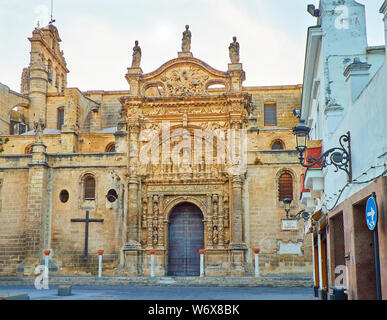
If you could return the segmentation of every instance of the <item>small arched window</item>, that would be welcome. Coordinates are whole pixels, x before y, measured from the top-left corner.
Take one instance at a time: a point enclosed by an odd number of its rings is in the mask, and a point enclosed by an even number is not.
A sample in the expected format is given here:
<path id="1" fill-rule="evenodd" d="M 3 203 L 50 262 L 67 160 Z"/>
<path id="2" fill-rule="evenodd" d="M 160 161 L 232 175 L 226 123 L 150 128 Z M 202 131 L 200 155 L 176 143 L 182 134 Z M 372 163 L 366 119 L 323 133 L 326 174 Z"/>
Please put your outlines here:
<path id="1" fill-rule="evenodd" d="M 109 152 L 113 153 L 116 152 L 115 149 L 115 143 L 110 143 L 106 146 L 105 151 L 105 152 Z"/>
<path id="2" fill-rule="evenodd" d="M 84 200 L 95 200 L 95 180 L 93 176 L 87 176 L 84 180 Z"/>
<path id="3" fill-rule="evenodd" d="M 272 150 L 283 150 L 284 148 L 283 142 L 279 140 L 277 140 L 273 142 L 272 145 Z"/>
<path id="4" fill-rule="evenodd" d="M 288 172 L 283 172 L 279 178 L 279 201 L 283 201 L 285 198 L 289 198 L 293 200 L 293 179 L 292 175 Z"/>
<path id="5" fill-rule="evenodd" d="M 24 153 L 27 154 L 31 154 L 32 152 L 32 148 L 33 144 L 30 144 L 26 146 L 25 149 Z"/>

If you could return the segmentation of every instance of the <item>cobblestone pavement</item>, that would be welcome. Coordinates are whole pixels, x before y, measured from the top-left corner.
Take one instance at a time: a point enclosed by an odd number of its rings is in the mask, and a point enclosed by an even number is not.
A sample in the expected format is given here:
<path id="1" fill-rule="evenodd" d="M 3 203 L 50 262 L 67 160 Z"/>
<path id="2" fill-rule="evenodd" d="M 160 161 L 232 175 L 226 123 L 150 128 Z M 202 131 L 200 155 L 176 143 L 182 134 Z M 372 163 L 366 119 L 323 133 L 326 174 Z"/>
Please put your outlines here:
<path id="1" fill-rule="evenodd" d="M 31 300 L 314 300 L 313 292 L 313 288 L 297 287 L 277 287 L 273 288 L 267 287 L 176 287 L 170 286 L 166 287 L 160 286 L 156 287 L 126 286 L 72 286 L 72 296 L 58 296 L 58 285 L 51 285 L 48 290 L 38 290 L 33 286 L 4 286 L 0 287 L 0 295 L 28 294 Z"/>

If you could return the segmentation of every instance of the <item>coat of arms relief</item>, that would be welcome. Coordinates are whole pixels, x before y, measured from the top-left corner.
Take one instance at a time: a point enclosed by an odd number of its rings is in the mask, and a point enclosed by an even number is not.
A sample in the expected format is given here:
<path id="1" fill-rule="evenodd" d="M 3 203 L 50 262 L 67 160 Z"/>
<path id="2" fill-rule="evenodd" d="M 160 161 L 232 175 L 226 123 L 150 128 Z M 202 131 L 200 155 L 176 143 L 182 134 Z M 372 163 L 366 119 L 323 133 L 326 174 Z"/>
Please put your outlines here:
<path id="1" fill-rule="evenodd" d="M 182 64 L 184 65 L 175 66 L 166 70 L 161 74 L 145 82 L 142 87 L 142 94 L 147 97 L 147 90 L 156 87 L 160 95 L 164 97 L 174 97 L 197 96 L 208 96 L 208 87 L 213 84 L 222 84 L 227 92 L 230 86 L 228 80 L 225 76 L 221 77 L 215 77 L 200 67 L 192 64 Z"/>

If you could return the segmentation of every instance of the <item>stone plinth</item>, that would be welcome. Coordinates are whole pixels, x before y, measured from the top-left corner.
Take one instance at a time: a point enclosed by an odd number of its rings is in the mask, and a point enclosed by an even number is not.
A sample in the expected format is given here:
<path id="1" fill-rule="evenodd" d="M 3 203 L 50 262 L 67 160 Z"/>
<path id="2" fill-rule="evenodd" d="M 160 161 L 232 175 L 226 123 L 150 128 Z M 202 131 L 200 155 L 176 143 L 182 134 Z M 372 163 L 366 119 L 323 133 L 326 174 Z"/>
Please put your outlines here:
<path id="1" fill-rule="evenodd" d="M 178 52 L 178 57 L 181 58 L 193 57 L 193 54 L 190 52 Z"/>

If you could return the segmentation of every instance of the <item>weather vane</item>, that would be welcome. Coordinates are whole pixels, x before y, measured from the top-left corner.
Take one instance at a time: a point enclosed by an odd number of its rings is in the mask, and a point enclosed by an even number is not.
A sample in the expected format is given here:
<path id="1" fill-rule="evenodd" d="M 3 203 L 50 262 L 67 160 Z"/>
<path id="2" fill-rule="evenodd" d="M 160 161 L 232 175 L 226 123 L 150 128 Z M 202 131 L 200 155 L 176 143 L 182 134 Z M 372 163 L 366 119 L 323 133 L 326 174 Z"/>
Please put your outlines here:
<path id="1" fill-rule="evenodd" d="M 55 21 L 53 18 L 53 0 L 51 0 L 51 19 L 49 23 L 50 24 L 54 23 Z"/>

